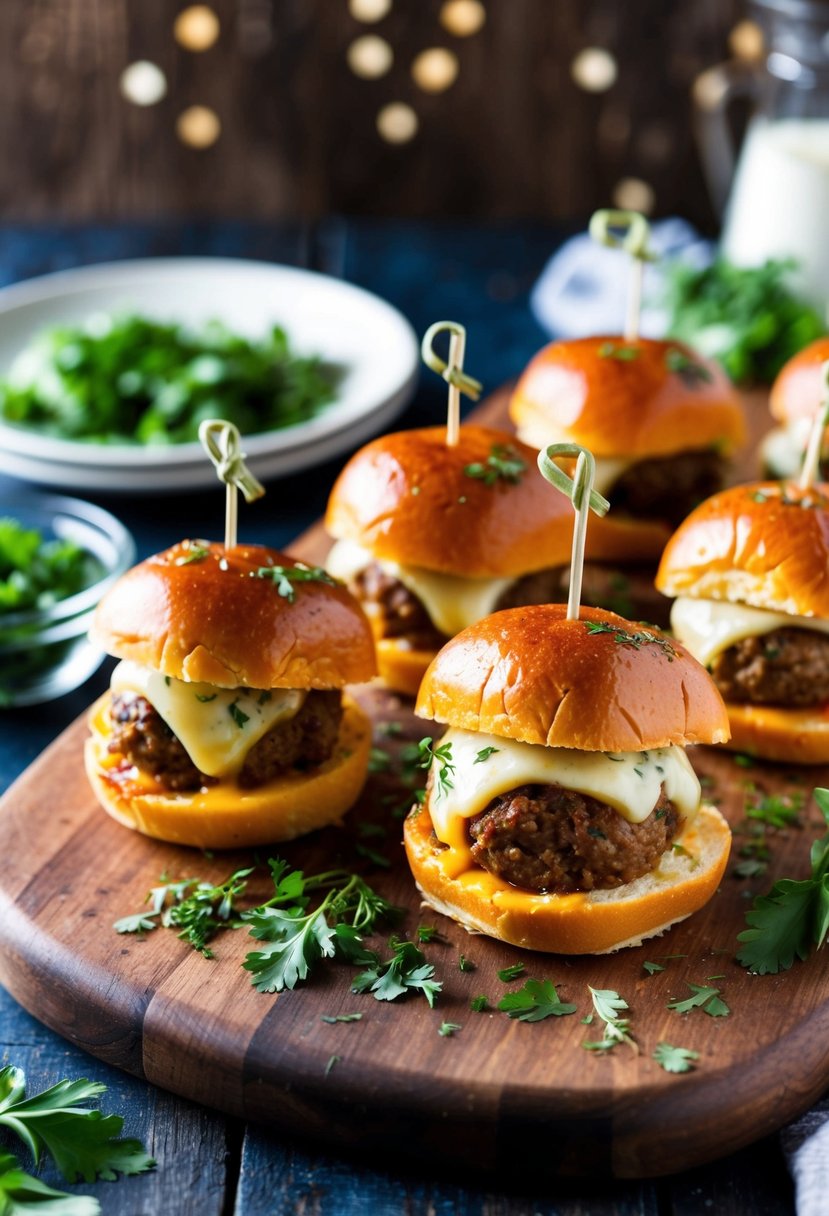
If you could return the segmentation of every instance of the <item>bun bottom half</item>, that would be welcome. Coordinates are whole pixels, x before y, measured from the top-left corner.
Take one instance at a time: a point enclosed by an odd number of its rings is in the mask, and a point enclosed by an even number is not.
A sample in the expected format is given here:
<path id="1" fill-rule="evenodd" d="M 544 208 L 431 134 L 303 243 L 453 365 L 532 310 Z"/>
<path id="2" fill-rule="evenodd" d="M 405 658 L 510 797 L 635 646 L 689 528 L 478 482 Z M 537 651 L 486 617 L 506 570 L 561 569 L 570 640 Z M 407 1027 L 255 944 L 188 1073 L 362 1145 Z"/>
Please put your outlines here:
<path id="1" fill-rule="evenodd" d="M 384 638 L 375 640 L 379 676 L 384 685 L 394 691 L 413 697 L 417 695 L 422 679 L 437 651 L 427 651 L 406 648 L 393 639 Z"/>
<path id="2" fill-rule="evenodd" d="M 241 789 L 234 780 L 224 779 L 204 790 L 184 793 L 161 792 L 155 780 L 118 767 L 119 753 L 108 753 L 110 692 L 105 694 L 92 706 L 89 720 L 92 733 L 85 746 L 85 768 L 93 790 L 105 811 L 123 825 L 159 840 L 209 849 L 228 849 L 283 842 L 339 822 L 357 799 L 365 782 L 371 743 L 371 723 L 362 710 L 345 698 L 344 713 L 335 750 L 330 759 L 310 772 L 288 774 L 252 790 Z"/>
<path id="3" fill-rule="evenodd" d="M 800 764 L 829 764 L 829 705 L 796 710 L 770 706 L 750 705 L 726 702 L 732 737 L 724 746 L 731 750 L 773 761 Z"/>
<path id="4" fill-rule="evenodd" d="M 404 825 L 405 847 L 414 878 L 427 904 L 463 925 L 469 932 L 478 932 L 526 949 L 567 955 L 607 953 L 637 944 L 696 912 L 714 895 L 726 868 L 732 836 L 726 821 L 715 808 L 705 803 L 682 837 L 684 852 L 667 851 L 656 870 L 616 889 L 563 895 L 541 894 L 516 888 L 472 863 L 458 874 L 457 850 L 446 848 L 435 838 L 427 806 L 409 816 Z"/>

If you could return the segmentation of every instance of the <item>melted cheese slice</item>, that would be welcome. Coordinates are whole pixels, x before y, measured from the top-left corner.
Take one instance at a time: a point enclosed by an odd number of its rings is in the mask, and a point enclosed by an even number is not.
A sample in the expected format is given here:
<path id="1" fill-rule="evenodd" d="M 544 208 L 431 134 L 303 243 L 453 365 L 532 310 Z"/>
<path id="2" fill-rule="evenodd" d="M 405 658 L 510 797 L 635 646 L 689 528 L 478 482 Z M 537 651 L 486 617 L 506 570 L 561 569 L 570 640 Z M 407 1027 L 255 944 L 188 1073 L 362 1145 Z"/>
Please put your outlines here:
<path id="1" fill-rule="evenodd" d="M 264 691 L 244 688 L 224 689 L 205 683 L 180 681 L 126 659 L 116 667 L 112 675 L 111 688 L 114 694 L 133 692 L 146 698 L 181 742 L 193 762 L 200 771 L 211 777 L 222 777 L 240 770 L 251 747 L 275 726 L 294 717 L 302 705 L 307 694 L 305 690 L 275 689 Z"/>
<path id="2" fill-rule="evenodd" d="M 474 579 L 461 577 L 388 561 L 377 561 L 383 571 L 400 582 L 421 601 L 436 629 L 450 637 L 493 612 L 500 597 L 517 579 L 513 578 Z M 339 541 L 332 549 L 325 565 L 331 575 L 347 582 L 375 559 L 369 551 L 349 541 Z"/>
<path id="3" fill-rule="evenodd" d="M 451 745 L 450 761 L 455 771 L 445 770 L 453 788 L 442 789 L 438 779 L 442 763 L 438 759 L 428 809 L 438 839 L 451 846 L 458 845 L 462 821 L 477 815 L 497 796 L 523 784 L 555 784 L 597 799 L 613 807 L 630 823 L 640 823 L 652 813 L 663 785 L 666 794 L 686 821 L 694 818 L 700 802 L 700 785 L 683 748 L 672 746 L 631 753 L 603 753 L 533 745 L 501 737 L 451 728 L 441 739 L 440 746 Z M 486 759 L 477 760 L 483 749 L 495 748 Z"/>
<path id="4" fill-rule="evenodd" d="M 789 627 L 801 628 L 829 634 L 829 621 L 818 618 L 807 618 L 784 613 L 777 613 L 743 604 L 681 597 L 674 602 L 671 613 L 671 627 L 676 637 L 703 666 L 709 666 L 717 656 L 739 641 L 747 637 L 762 636 L 780 628 Z"/>

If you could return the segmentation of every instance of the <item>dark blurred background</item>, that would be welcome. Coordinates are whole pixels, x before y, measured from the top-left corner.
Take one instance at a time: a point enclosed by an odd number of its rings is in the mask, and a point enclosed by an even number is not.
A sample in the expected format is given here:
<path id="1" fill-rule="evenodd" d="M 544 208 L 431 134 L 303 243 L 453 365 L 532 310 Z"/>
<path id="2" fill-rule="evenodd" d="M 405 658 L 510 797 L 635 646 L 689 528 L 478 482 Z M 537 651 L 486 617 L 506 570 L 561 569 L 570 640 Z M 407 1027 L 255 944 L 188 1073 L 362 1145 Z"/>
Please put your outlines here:
<path id="1" fill-rule="evenodd" d="M 744 18 L 741 0 L 221 0 L 189 7 L 171 0 L 1 0 L 0 37 L 6 60 L 0 79 L 0 213 L 7 220 L 150 218 L 183 215 L 273 219 L 331 214 L 572 220 L 610 202 L 656 214 L 683 214 L 706 231 L 716 224 L 691 136 L 691 88 L 699 72 L 722 59 L 757 55 L 759 30 Z"/>

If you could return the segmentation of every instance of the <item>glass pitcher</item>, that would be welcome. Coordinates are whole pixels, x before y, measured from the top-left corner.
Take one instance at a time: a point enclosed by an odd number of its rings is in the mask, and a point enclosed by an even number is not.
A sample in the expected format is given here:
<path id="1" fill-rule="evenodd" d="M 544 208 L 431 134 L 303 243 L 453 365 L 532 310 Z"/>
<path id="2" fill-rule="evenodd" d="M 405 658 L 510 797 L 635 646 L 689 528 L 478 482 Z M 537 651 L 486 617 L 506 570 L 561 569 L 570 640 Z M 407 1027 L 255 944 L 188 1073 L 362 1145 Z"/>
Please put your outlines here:
<path id="1" fill-rule="evenodd" d="M 758 265 L 768 258 L 795 258 L 798 264 L 791 281 L 820 307 L 829 305 L 829 0 L 748 0 L 748 13 L 765 33 L 764 59 L 753 63 L 739 60 L 710 69 L 697 79 L 694 89 L 701 151 L 713 199 L 725 211 L 721 247 L 725 257 L 739 265 Z M 753 109 L 739 157 L 735 155 L 728 115 L 730 101 L 739 96 L 750 97 Z"/>

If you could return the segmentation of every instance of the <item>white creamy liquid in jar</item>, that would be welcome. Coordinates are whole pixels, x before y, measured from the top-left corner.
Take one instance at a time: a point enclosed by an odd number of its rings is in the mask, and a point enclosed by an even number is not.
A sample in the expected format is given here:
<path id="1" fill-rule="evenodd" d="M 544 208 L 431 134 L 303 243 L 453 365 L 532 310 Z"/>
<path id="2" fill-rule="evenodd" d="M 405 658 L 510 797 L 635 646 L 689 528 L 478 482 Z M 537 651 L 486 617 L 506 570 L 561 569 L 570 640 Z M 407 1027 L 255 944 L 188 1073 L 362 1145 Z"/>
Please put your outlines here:
<path id="1" fill-rule="evenodd" d="M 794 257 L 800 265 L 791 278 L 792 286 L 806 293 L 816 306 L 824 309 L 829 301 L 829 119 L 790 119 L 771 121 L 757 117 L 750 125 L 738 164 L 725 221 L 721 245 L 723 254 L 737 265 L 756 266 L 771 258 Z"/>

